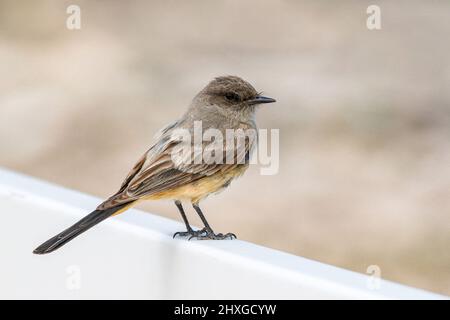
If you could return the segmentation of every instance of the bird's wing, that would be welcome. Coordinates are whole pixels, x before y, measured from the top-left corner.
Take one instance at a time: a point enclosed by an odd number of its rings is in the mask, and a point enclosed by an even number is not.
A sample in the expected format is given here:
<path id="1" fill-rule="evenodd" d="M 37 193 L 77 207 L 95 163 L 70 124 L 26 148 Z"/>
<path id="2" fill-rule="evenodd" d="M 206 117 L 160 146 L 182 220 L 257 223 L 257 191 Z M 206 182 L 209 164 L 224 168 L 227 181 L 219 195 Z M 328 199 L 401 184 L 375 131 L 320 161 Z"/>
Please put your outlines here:
<path id="1" fill-rule="evenodd" d="M 98 209 L 104 209 L 137 199 L 185 185 L 208 176 L 218 173 L 226 173 L 234 169 L 238 166 L 247 165 L 249 156 L 254 145 L 252 139 L 246 139 L 241 148 L 237 148 L 233 154 L 232 161 L 227 163 L 226 152 L 231 146 L 224 146 L 223 159 L 222 163 L 215 162 L 211 163 L 200 162 L 196 164 L 195 157 L 195 149 L 191 148 L 190 158 L 193 161 L 188 161 L 172 156 L 178 152 L 181 142 L 166 135 L 162 135 L 156 144 L 149 149 L 133 168 L 123 183 L 119 191 L 102 204 Z M 209 145 L 203 142 L 203 151 Z"/>

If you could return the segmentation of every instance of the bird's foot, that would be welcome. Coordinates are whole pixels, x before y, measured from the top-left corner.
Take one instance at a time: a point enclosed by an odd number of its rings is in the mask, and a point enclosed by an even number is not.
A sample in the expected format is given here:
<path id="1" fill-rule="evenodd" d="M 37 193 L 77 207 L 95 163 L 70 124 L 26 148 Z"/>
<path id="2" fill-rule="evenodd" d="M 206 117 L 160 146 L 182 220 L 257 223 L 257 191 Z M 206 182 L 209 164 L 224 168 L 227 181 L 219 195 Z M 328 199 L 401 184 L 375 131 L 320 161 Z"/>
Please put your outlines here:
<path id="1" fill-rule="evenodd" d="M 224 234 L 220 233 L 216 234 L 211 230 L 204 229 L 204 233 L 203 233 L 199 235 L 193 235 L 189 237 L 189 240 L 193 239 L 200 240 L 220 240 L 231 239 L 229 240 L 237 239 L 236 235 L 233 233 L 228 233 Z"/>
<path id="2" fill-rule="evenodd" d="M 179 236 L 181 237 L 185 237 L 190 236 L 189 240 L 190 239 L 193 237 L 197 237 L 201 236 L 207 232 L 206 228 L 204 228 L 200 230 L 195 230 L 191 229 L 184 232 L 178 232 L 174 233 L 173 238 L 175 238 Z"/>

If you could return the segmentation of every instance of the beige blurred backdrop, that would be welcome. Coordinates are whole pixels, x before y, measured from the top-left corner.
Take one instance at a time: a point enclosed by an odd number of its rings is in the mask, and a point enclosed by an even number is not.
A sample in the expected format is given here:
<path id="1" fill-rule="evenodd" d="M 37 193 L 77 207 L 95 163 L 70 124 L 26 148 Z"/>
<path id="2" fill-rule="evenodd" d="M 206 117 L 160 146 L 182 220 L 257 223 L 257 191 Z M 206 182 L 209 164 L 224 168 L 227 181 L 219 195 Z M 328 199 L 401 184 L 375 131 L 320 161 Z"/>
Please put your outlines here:
<path id="1" fill-rule="evenodd" d="M 219 232 L 234 232 L 242 239 L 363 273 L 372 265 L 380 266 L 382 278 L 450 295 L 450 57 L 450 1 L 444 1 L 194 1 L 14 1 L 0 0 L 0 166 L 5 167 L 104 198 L 115 192 L 130 168 L 147 148 L 157 130 L 182 114 L 193 96 L 212 78 L 219 75 L 239 75 L 279 102 L 261 107 L 257 116 L 260 128 L 280 129 L 280 169 L 277 175 L 261 176 L 256 165 L 225 192 L 204 201 L 203 206 L 211 225 Z M 147 211 L 180 220 L 175 206 L 170 202 L 150 202 L 140 207 Z M 379 4 L 382 15 L 382 30 L 369 32 L 366 26 L 368 4 Z M 81 6 L 82 30 L 67 30 L 66 25 L 66 7 L 72 4 Z M 194 212 L 189 208 L 189 216 L 199 225 Z"/>

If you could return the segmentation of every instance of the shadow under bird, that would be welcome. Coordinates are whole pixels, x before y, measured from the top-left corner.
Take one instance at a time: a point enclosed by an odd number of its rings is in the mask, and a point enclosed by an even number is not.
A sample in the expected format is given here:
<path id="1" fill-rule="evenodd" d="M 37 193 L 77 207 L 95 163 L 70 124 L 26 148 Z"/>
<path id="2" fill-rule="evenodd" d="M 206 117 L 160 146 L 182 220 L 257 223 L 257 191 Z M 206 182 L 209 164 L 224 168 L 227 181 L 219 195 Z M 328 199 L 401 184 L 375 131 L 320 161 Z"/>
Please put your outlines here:
<path id="1" fill-rule="evenodd" d="M 211 239 L 216 240 L 236 238 L 234 234 L 215 233 L 207 221 L 199 206 L 199 202 L 210 194 L 219 192 L 229 186 L 230 182 L 243 174 L 249 165 L 249 156 L 257 140 L 250 141 L 246 140 L 243 147 L 244 161 L 237 161 L 238 152 L 233 154 L 234 161 L 220 161 L 216 163 L 195 162 L 181 163 L 174 161 L 172 156 L 181 143 L 176 137 L 175 132 L 181 129 L 194 134 L 195 124 L 198 120 L 202 126 L 202 130 L 212 129 L 219 130 L 225 138 L 226 129 L 241 130 L 255 129 L 256 134 L 255 110 L 258 105 L 275 102 L 275 100 L 261 95 L 247 82 L 236 76 L 216 77 L 202 90 L 195 96 L 186 113 L 178 120 L 172 123 L 160 131 L 153 144 L 133 167 L 117 192 L 101 204 L 91 213 L 67 229 L 45 242 L 34 250 L 34 254 L 44 254 L 52 252 L 87 230 L 109 217 L 119 214 L 141 201 L 146 200 L 173 199 L 186 226 L 187 231 L 174 233 L 174 236 L 184 236 L 201 240 Z M 183 208 L 182 201 L 189 201 L 203 222 L 204 228 L 200 230 L 194 230 L 190 225 Z"/>

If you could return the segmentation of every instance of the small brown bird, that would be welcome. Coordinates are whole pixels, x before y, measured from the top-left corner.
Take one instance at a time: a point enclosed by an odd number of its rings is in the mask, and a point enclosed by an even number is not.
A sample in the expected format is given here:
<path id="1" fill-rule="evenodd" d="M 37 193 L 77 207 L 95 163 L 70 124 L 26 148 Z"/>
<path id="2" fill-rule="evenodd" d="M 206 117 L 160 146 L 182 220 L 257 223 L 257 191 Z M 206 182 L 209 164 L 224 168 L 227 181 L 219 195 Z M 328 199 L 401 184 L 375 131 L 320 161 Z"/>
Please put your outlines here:
<path id="1" fill-rule="evenodd" d="M 246 139 L 241 152 L 232 150 L 231 159 L 223 157 L 217 162 L 197 161 L 195 145 L 189 152 L 191 161 L 177 161 L 176 157 L 182 144 L 177 133 L 183 131 L 195 136 L 196 123 L 201 123 L 202 133 L 212 128 L 225 136 L 228 130 L 244 130 L 253 129 L 256 133 L 255 110 L 257 105 L 275 102 L 274 99 L 262 96 L 247 82 L 236 76 L 216 77 L 201 91 L 196 95 L 186 113 L 179 119 L 162 130 L 151 147 L 134 166 L 122 184 L 118 192 L 97 207 L 97 209 L 67 229 L 47 241 L 34 250 L 34 254 L 44 254 L 54 251 L 85 231 L 109 217 L 119 214 L 142 200 L 173 199 L 186 226 L 186 232 L 176 232 L 174 236 L 189 236 L 189 238 L 218 240 L 237 237 L 233 233 L 222 234 L 213 232 L 199 206 L 199 202 L 210 194 L 219 192 L 227 187 L 232 180 L 242 175 L 249 166 L 249 157 L 256 140 Z M 193 230 L 188 221 L 181 202 L 183 200 L 189 200 L 204 224 L 204 228 L 200 230 Z M 201 146 L 205 148 L 206 142 L 201 140 Z M 192 147 L 194 141 L 187 144 Z M 239 161 L 241 156 L 245 161 Z M 229 149 L 226 145 L 224 149 Z"/>

